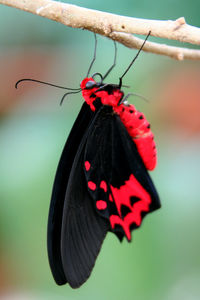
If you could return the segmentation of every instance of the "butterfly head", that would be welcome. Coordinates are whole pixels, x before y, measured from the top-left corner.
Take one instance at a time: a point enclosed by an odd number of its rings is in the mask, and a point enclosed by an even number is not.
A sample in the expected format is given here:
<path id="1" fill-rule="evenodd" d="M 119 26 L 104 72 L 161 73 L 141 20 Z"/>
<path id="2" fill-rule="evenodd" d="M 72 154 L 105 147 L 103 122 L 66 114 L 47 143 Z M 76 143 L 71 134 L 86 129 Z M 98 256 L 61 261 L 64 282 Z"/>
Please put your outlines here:
<path id="1" fill-rule="evenodd" d="M 102 80 L 98 82 L 96 81 L 95 80 L 93 77 L 88 77 L 90 78 L 85 78 L 81 81 L 80 85 L 83 95 L 88 95 L 89 97 L 96 91 L 105 84 L 102 83 Z"/>

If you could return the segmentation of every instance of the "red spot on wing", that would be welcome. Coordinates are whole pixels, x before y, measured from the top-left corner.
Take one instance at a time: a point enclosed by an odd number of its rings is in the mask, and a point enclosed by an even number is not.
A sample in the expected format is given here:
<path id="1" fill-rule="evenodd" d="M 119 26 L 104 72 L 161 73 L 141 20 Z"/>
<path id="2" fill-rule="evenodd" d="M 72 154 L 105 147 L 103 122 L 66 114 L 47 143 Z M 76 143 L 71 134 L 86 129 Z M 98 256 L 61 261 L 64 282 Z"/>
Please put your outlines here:
<path id="1" fill-rule="evenodd" d="M 148 193 L 141 185 L 131 173 L 129 180 L 125 181 L 125 184 L 118 189 L 112 186 L 111 185 L 111 189 L 115 204 L 119 215 L 110 215 L 110 222 L 111 226 L 114 230 L 115 225 L 120 225 L 123 229 L 129 241 L 131 238 L 131 234 L 130 227 L 134 222 L 136 226 L 140 226 L 142 221 L 142 217 L 141 212 L 148 212 L 151 201 L 150 195 Z M 122 205 L 127 206 L 131 211 L 125 215 L 127 216 L 122 217 L 121 209 Z M 130 197 L 137 197 L 139 200 L 133 204 L 131 204 Z"/>
<path id="2" fill-rule="evenodd" d="M 89 161 L 85 161 L 85 167 L 86 171 L 89 171 L 90 170 L 91 164 L 90 165 Z"/>
<path id="3" fill-rule="evenodd" d="M 98 210 L 103 210 L 107 208 L 107 204 L 106 201 L 102 200 L 98 200 L 96 203 L 96 206 Z"/>
<path id="4" fill-rule="evenodd" d="M 109 201 L 113 202 L 113 199 L 111 194 L 109 194 Z"/>
<path id="5" fill-rule="evenodd" d="M 94 191 L 96 188 L 96 184 L 94 182 L 90 181 L 88 181 L 88 187 L 92 190 Z"/>
<path id="6" fill-rule="evenodd" d="M 100 188 L 102 188 L 106 194 L 107 190 L 107 185 L 105 181 L 101 181 L 100 186 Z"/>

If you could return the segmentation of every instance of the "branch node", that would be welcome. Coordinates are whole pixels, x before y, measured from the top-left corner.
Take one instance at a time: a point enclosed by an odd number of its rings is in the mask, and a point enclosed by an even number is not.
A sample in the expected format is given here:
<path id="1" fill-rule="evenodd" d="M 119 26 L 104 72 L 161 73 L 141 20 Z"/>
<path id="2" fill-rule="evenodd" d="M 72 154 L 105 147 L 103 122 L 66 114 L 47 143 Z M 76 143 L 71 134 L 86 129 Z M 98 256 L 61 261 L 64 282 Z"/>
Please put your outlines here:
<path id="1" fill-rule="evenodd" d="M 181 17 L 177 19 L 174 21 L 175 28 L 172 30 L 175 31 L 179 30 L 182 26 L 186 24 L 186 22 L 184 17 Z"/>
<path id="2" fill-rule="evenodd" d="M 184 54 L 180 52 L 178 53 L 177 54 L 177 60 L 181 61 L 184 60 Z"/>
<path id="3" fill-rule="evenodd" d="M 185 18 L 183 17 L 181 17 L 175 20 L 175 21 L 178 25 L 182 25 L 186 24 Z"/>

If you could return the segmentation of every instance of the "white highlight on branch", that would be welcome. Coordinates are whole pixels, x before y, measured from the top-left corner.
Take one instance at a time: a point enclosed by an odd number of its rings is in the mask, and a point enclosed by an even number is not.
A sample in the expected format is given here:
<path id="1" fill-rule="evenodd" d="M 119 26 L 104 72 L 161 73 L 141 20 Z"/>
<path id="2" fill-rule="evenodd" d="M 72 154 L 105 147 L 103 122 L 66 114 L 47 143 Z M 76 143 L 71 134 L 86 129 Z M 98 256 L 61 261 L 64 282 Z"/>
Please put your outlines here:
<path id="1" fill-rule="evenodd" d="M 51 4 L 53 3 L 50 3 L 46 5 L 37 9 L 36 12 L 36 14 L 39 14 L 44 10 L 53 5 Z"/>

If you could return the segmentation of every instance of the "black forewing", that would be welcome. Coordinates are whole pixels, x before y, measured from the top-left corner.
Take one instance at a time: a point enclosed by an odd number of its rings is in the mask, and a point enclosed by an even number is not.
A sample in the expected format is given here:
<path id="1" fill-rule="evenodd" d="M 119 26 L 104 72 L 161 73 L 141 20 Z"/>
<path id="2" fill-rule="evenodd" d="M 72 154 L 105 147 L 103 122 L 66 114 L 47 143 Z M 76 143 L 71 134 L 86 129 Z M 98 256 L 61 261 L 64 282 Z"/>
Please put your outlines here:
<path id="1" fill-rule="evenodd" d="M 79 146 L 83 137 L 94 114 L 86 103 L 84 103 L 74 124 L 71 131 L 63 150 L 57 169 L 53 187 L 51 200 L 49 212 L 47 241 L 49 262 L 53 276 L 57 284 L 61 285 L 66 283 L 67 281 L 63 268 L 61 257 L 61 229 L 63 210 L 65 195 L 72 166 L 73 162 Z"/>
<path id="2" fill-rule="evenodd" d="M 103 241 L 109 228 L 109 222 L 99 215 L 94 208 L 93 200 L 87 189 L 86 181 L 83 168 L 84 164 L 84 158 L 85 140 L 83 139 L 75 158 L 69 178 L 67 192 L 66 192 L 62 223 L 61 246 L 62 261 L 65 274 L 67 280 L 71 286 L 71 287 L 76 288 L 83 284 L 90 275 L 101 247 Z M 95 120 L 90 127 L 92 131 L 94 126 Z"/>
<path id="3" fill-rule="evenodd" d="M 113 202 L 109 201 L 109 189 L 110 185 L 117 188 L 123 186 L 130 177 L 131 173 L 148 193 L 151 198 L 151 203 L 149 212 L 154 210 L 160 207 L 160 203 L 158 195 L 151 179 L 137 150 L 136 146 L 120 119 L 118 115 L 114 114 L 111 107 L 104 107 L 103 109 L 96 119 L 94 126 L 90 130 L 86 146 L 84 161 L 88 161 L 91 165 L 89 172 L 85 170 L 85 174 L 87 182 L 91 181 L 95 183 L 97 188 L 93 190 L 88 189 L 94 201 L 94 206 L 97 199 L 105 200 L 107 204 L 107 209 L 103 210 L 97 210 L 99 214 L 107 219 L 112 215 L 116 213 L 116 209 Z M 100 186 L 102 180 L 106 182 L 108 190 L 106 194 Z M 116 232 L 121 240 L 122 228 L 116 228 Z"/>

